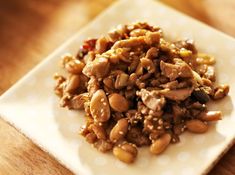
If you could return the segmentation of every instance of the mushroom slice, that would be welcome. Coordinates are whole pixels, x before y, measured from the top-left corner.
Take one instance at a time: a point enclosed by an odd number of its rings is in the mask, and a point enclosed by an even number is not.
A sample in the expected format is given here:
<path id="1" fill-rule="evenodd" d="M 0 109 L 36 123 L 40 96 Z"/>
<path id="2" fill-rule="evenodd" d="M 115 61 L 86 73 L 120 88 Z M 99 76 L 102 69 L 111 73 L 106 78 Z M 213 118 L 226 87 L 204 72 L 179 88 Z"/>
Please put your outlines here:
<path id="1" fill-rule="evenodd" d="M 160 93 L 161 94 L 165 97 L 171 100 L 180 101 L 182 101 L 189 97 L 193 91 L 193 88 L 189 87 L 191 88 L 186 88 L 173 90 L 167 89 L 161 90 Z"/>

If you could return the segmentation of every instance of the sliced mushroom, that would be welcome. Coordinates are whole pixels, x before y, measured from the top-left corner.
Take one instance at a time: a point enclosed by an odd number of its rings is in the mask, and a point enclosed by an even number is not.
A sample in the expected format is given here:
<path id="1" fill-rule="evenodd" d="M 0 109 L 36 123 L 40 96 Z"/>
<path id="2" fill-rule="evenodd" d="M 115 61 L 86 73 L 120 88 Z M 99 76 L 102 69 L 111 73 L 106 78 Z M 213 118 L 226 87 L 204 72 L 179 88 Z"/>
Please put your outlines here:
<path id="1" fill-rule="evenodd" d="M 185 88 L 183 89 L 178 89 L 174 90 L 166 89 L 160 91 L 161 94 L 165 97 L 172 100 L 178 101 L 182 101 L 189 97 L 193 91 L 193 88 Z"/>

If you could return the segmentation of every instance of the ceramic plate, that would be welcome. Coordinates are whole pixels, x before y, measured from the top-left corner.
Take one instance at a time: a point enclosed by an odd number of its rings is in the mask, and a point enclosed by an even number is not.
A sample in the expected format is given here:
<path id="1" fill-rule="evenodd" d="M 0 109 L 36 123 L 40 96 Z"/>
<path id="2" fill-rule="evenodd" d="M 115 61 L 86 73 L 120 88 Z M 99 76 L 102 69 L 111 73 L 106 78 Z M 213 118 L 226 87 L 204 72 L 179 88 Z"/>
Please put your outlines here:
<path id="1" fill-rule="evenodd" d="M 230 37 L 167 7 L 158 2 L 148 0 L 144 1 L 140 0 L 130 0 L 132 1 L 121 0 L 116 3 L 98 17 L 86 27 L 58 49 L 3 95 L 0 97 L 0 113 L 3 118 L 17 128 L 23 133 L 30 138 L 44 150 L 52 155 L 62 164 L 76 174 L 83 175 L 156 175 L 198 175 L 205 174 L 233 144 L 235 133 L 235 113 L 234 109 L 235 89 L 235 81 L 234 77 L 235 59 L 234 53 L 235 47 L 235 40 Z M 89 37 L 98 37 L 119 24 L 123 24 L 136 21 L 146 21 L 153 25 L 157 25 L 163 28 L 166 37 L 171 40 L 190 38 L 194 39 L 199 50 L 215 56 L 217 61 L 216 67 L 218 80 L 221 83 L 228 83 L 231 87 L 230 96 L 217 103 L 212 105 L 212 109 L 222 110 L 224 117 L 222 121 L 212 125 L 206 134 L 198 135 L 187 133 L 183 134 L 180 143 L 170 146 L 162 155 L 156 156 L 150 154 L 148 149 L 142 148 L 139 153 L 137 161 L 131 165 L 126 165 L 118 160 L 111 154 L 104 154 L 99 152 L 85 141 L 83 137 L 79 136 L 78 131 L 80 127 L 84 122 L 83 117 L 83 112 L 75 112 L 60 108 L 58 104 L 58 98 L 54 95 L 53 90 L 54 81 L 52 77 L 55 72 L 60 72 L 58 64 L 61 55 L 68 52 L 75 54 L 79 46 L 83 40 Z"/>

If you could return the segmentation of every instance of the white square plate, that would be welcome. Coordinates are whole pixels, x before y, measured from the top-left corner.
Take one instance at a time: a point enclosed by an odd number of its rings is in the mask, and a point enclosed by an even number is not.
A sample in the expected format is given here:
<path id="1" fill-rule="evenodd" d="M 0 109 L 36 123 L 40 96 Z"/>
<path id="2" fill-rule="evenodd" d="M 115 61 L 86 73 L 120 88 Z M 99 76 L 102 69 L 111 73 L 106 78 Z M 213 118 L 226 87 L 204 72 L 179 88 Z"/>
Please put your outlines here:
<path id="1" fill-rule="evenodd" d="M 235 59 L 234 53 L 235 49 L 235 40 L 232 38 L 165 6 L 158 2 L 148 0 L 144 1 L 140 0 L 132 0 L 130 1 L 122 0 L 117 2 L 52 54 L 15 85 L 0 98 L 0 113 L 3 118 L 17 128 L 36 143 L 44 150 L 48 152 L 52 155 L 60 162 L 76 174 L 83 175 L 144 175 L 199 175 L 207 173 L 224 152 L 226 152 L 233 143 L 235 134 L 235 113 L 234 109 L 235 89 L 235 81 L 234 77 Z M 230 96 L 215 104 L 213 108 L 223 111 L 224 119 L 216 124 L 211 126 L 209 130 L 206 134 L 198 135 L 188 133 L 181 135 L 181 142 L 175 145 L 171 145 L 161 156 L 152 156 L 147 149 L 142 148 L 139 154 L 136 162 L 132 165 L 126 165 L 116 160 L 112 154 L 104 154 L 97 151 L 92 146 L 85 142 L 83 137 L 79 136 L 78 131 L 79 127 L 83 124 L 83 112 L 75 112 L 60 108 L 58 104 L 58 99 L 53 92 L 53 87 L 54 83 L 52 77 L 54 73 L 60 71 L 58 64 L 60 57 L 63 53 L 69 52 L 75 54 L 83 40 L 89 37 L 97 37 L 119 24 L 129 23 L 136 21 L 145 21 L 151 24 L 160 26 L 163 30 L 167 38 L 174 40 L 187 37 L 194 39 L 199 50 L 215 56 L 217 61 L 217 75 L 219 83 L 228 83 L 231 87 Z"/>

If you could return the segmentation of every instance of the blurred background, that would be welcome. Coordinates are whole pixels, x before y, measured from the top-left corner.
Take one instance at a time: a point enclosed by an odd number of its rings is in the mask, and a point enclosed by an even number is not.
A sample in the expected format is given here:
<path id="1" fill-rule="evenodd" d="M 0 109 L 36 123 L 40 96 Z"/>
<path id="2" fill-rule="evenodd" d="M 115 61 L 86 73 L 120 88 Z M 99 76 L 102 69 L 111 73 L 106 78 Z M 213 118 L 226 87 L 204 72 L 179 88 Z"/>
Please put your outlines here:
<path id="1" fill-rule="evenodd" d="M 4 93 L 5 91 L 37 64 L 81 28 L 88 23 L 116 0 L 0 0 L 0 90 L 0 94 Z M 69 171 L 61 167 L 54 159 L 47 155 L 26 138 L 19 133 L 13 128 L 0 119 L 0 141 L 1 139 L 0 149 L 5 148 L 5 150 L 0 152 L 0 175 L 13 174 L 45 174 L 70 174 Z M 162 2 L 217 29 L 235 37 L 235 23 L 233 22 L 235 17 L 235 0 L 159 0 Z M 234 163 L 227 163 L 232 162 L 235 151 L 234 147 L 216 167 L 211 173 L 211 175 L 230 175 L 235 174 Z M 31 164 L 35 159 L 43 161 L 36 168 L 32 168 Z M 15 147 L 22 152 L 14 153 Z M 15 160 L 13 164 L 11 160 L 13 157 Z M 49 170 L 44 167 L 50 167 Z M 27 158 L 23 155 L 27 154 Z M 5 139 L 6 136 L 10 139 Z"/>
<path id="2" fill-rule="evenodd" d="M 44 58 L 63 42 L 86 24 L 90 22 L 93 18 L 115 1 L 116 0 L 0 0 L 0 72 L 1 74 L 0 95 L 28 71 L 40 61 Z M 235 0 L 159 0 L 176 9 L 220 30 L 230 35 L 235 36 L 235 25 L 232 18 L 235 17 Z"/>

